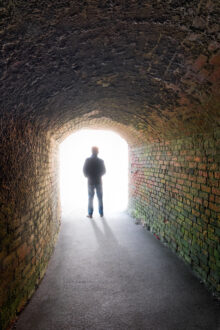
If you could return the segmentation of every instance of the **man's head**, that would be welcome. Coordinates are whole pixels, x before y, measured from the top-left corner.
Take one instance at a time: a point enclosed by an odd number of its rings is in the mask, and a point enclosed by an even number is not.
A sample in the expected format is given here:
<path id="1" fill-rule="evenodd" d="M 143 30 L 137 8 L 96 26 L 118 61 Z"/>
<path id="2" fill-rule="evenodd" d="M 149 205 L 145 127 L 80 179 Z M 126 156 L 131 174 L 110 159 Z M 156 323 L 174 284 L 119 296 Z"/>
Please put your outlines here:
<path id="1" fill-rule="evenodd" d="M 99 147 L 93 146 L 92 149 L 92 154 L 97 156 L 99 151 L 98 148 Z"/>

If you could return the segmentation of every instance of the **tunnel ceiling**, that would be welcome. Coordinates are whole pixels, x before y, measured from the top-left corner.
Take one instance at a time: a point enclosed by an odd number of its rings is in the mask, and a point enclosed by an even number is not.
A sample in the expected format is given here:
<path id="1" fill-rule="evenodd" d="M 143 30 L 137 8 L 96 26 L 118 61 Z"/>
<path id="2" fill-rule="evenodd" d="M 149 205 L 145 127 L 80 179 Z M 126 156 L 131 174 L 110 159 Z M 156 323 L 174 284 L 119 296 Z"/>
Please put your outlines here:
<path id="1" fill-rule="evenodd" d="M 140 132 L 152 139 L 162 136 L 173 137 L 179 135 L 187 135 L 210 130 L 219 125 L 220 77 L 220 29 L 219 25 L 220 9 L 220 0 L 195 0 L 189 1 L 177 0 L 163 1 L 157 0 L 139 1 L 135 0 L 79 1 L 56 0 L 50 1 L 16 1 L 1 1 L 0 8 L 0 47 L 1 51 L 0 72 L 1 114 L 13 115 L 15 118 L 32 121 L 46 129 L 53 131 L 76 119 L 99 120 L 106 118 L 112 122 L 116 121 L 125 126 L 130 125 Z"/>

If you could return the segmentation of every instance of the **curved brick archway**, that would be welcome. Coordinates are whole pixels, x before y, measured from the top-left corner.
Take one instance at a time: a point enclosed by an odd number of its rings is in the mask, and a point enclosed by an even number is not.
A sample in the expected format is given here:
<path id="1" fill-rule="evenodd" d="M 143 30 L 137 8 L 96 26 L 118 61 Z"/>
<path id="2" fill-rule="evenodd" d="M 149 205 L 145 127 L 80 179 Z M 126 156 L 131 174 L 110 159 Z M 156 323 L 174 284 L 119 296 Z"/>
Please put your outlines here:
<path id="1" fill-rule="evenodd" d="M 0 7 L 1 22 L 0 31 L 1 36 L 0 81 L 1 107 L 0 114 L 1 172 L 0 177 L 2 189 L 0 198 L 1 208 L 0 238 L 1 242 L 0 258 L 2 271 L 0 303 L 2 310 L 0 318 L 3 328 L 10 322 L 32 294 L 43 275 L 54 246 L 59 228 L 59 193 L 57 179 L 57 147 L 59 142 L 72 132 L 83 127 L 107 128 L 116 130 L 128 141 L 130 148 L 130 209 L 136 217 L 141 218 L 148 228 L 183 258 L 212 290 L 219 292 L 219 232 L 220 199 L 219 171 L 220 115 L 219 110 L 220 62 L 219 17 L 220 9 L 218 0 L 194 0 L 189 3 L 172 0 L 164 5 L 164 1 L 77 1 L 61 0 L 47 1 L 41 0 L 19 1 L 3 1 Z"/>

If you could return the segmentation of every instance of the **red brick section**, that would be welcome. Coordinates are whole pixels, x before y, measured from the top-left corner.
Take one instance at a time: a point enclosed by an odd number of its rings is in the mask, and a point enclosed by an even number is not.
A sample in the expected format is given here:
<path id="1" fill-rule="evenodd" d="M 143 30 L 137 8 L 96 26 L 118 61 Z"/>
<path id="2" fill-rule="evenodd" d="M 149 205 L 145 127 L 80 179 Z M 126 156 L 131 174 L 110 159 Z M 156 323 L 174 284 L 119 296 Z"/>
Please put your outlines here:
<path id="1" fill-rule="evenodd" d="M 43 276 L 49 259 L 53 250 L 60 224 L 59 211 L 57 172 L 57 165 L 56 143 L 49 136 L 33 127 L 29 122 L 17 122 L 13 120 L 5 123 L 5 127 L 2 127 L 0 138 L 1 143 L 0 148 L 1 152 L 0 163 L 1 172 L 0 176 L 1 182 L 0 211 L 0 328 L 5 329 L 9 322 L 14 319 L 16 315 L 35 291 L 36 287 Z"/>
<path id="2" fill-rule="evenodd" d="M 164 142 L 130 149 L 130 212 L 137 218 L 142 219 L 143 224 L 159 239 L 170 247 L 190 265 L 194 271 L 206 284 L 211 290 L 220 295 L 220 182 L 219 178 L 220 162 L 218 148 L 220 141 L 220 130 L 211 135 L 202 135 L 190 138 Z"/>

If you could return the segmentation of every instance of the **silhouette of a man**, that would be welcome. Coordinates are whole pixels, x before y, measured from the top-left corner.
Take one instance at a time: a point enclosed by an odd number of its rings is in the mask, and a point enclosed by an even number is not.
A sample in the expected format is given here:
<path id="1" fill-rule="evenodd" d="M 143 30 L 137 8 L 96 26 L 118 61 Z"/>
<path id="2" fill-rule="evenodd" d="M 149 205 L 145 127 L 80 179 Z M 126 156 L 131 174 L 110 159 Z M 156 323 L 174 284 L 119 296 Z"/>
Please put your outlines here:
<path id="1" fill-rule="evenodd" d="M 85 161 L 83 168 L 84 175 L 88 178 L 88 213 L 87 217 L 92 218 L 93 212 L 93 202 L 95 191 L 96 189 L 97 198 L 98 196 L 98 201 L 99 213 L 102 218 L 103 216 L 103 200 L 102 177 L 105 173 L 106 171 L 104 162 L 102 159 L 98 158 L 98 153 L 99 151 L 97 147 L 92 147 L 92 153 L 91 157 L 87 158 Z"/>

